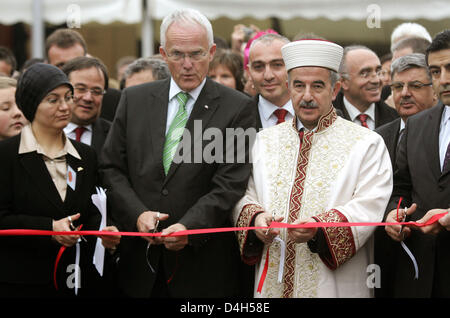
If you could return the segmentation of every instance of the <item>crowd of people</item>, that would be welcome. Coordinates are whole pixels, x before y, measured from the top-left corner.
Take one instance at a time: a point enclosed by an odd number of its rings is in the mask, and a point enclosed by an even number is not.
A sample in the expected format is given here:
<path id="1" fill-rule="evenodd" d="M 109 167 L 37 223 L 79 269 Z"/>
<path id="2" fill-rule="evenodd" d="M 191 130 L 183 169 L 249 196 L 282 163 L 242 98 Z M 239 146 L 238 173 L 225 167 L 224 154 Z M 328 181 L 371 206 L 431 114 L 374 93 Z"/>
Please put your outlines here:
<path id="1" fill-rule="evenodd" d="M 391 34 L 391 53 L 381 56 L 360 43 L 345 47 L 313 34 L 302 34 L 291 40 L 271 29 L 261 30 L 255 26 L 236 25 L 230 43 L 214 36 L 211 24 L 202 13 L 191 9 L 177 10 L 161 21 L 159 54 L 137 58 L 130 55 L 117 62 L 117 79 L 113 79 L 100 58 L 92 56 L 83 37 L 74 29 L 58 29 L 46 39 L 46 59 L 31 59 L 18 71 L 15 58 L 7 48 L 0 48 L 0 229 L 37 229 L 69 233 L 48 236 L 3 236 L 0 238 L 0 297 L 258 298 L 360 297 L 450 297 L 450 215 L 422 228 L 416 224 L 399 225 L 405 221 L 425 222 L 448 211 L 450 206 L 450 30 L 439 31 L 433 38 L 424 27 L 414 23 L 402 23 Z M 338 222 L 388 222 L 386 226 L 309 227 L 271 228 L 271 222 L 284 222 L 293 225 Z M 91 197 L 99 186 L 107 190 L 107 225 L 100 228 L 101 216 Z M 193 235 L 178 231 L 227 227 L 258 227 L 254 230 Z M 230 146 L 228 131 L 244 131 L 243 147 Z M 104 247 L 103 271 L 95 267 L 96 242 L 101 242 Z M 71 230 L 105 230 L 105 236 L 70 235 Z M 122 236 L 113 232 L 161 233 L 160 236 Z M 375 264 L 378 274 L 373 284 L 368 283 L 368 267 Z M 239 142 L 242 134 L 232 135 L 231 145 Z M 62 258 L 58 266 L 53 265 L 58 254 Z M 214 143 L 208 133 L 214 131 Z"/>

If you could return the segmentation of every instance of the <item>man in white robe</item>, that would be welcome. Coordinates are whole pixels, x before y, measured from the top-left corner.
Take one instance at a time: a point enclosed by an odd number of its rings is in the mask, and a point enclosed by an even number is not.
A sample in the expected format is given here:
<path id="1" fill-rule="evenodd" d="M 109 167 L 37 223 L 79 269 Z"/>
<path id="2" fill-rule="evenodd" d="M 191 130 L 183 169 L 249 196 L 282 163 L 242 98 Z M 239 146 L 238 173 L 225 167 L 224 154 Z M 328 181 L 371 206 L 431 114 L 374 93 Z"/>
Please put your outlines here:
<path id="1" fill-rule="evenodd" d="M 245 196 L 236 205 L 233 215 L 236 226 L 269 226 L 272 221 L 296 224 L 311 222 L 381 222 L 392 190 L 392 170 L 388 153 L 382 138 L 370 130 L 337 116 L 332 103 L 340 88 L 337 73 L 342 56 L 342 47 L 328 41 L 302 40 L 285 45 L 282 49 L 283 56 L 289 76 L 288 83 L 296 118 L 258 133 L 252 152 L 253 170 Z M 373 258 L 373 243 L 372 238 L 375 227 L 328 227 L 324 228 L 300 228 L 240 231 L 238 235 L 242 259 L 249 264 L 257 264 L 255 287 L 255 297 L 372 297 L 373 291 L 367 283 L 370 273 L 366 271 Z"/>

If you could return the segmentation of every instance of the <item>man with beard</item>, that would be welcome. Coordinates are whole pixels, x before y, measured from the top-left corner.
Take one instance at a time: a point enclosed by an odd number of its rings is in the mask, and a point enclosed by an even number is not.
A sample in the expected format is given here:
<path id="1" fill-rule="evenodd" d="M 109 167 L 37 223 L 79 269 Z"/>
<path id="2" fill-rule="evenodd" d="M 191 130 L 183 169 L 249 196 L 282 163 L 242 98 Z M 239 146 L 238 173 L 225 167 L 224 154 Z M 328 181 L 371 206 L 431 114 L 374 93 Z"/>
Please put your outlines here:
<path id="1" fill-rule="evenodd" d="M 436 104 L 437 100 L 433 91 L 431 75 L 429 71 L 423 54 L 417 53 L 403 56 L 392 62 L 392 83 L 393 99 L 400 118 L 397 119 L 376 129 L 376 130 L 383 138 L 390 154 L 392 165 L 394 170 L 397 148 L 397 146 L 404 132 L 406 121 L 409 117 L 431 107 Z M 395 265 L 397 253 L 397 244 L 388 237 L 384 228 L 378 227 L 375 232 L 375 263 L 381 267 L 381 286 L 375 290 L 377 297 L 387 297 L 392 296 L 392 292 L 394 277 L 393 269 Z"/>
<path id="2" fill-rule="evenodd" d="M 370 297 L 372 292 L 367 285 L 367 266 L 371 263 L 373 227 L 348 227 L 265 229 L 272 221 L 296 224 L 319 222 L 376 222 L 381 220 L 392 189 L 392 170 L 386 148 L 381 137 L 372 131 L 337 116 L 332 103 L 340 88 L 337 73 L 344 49 L 335 43 L 322 40 L 300 40 L 282 46 L 282 54 L 288 73 L 288 85 L 296 118 L 263 130 L 258 133 L 252 152 L 253 168 L 245 196 L 236 205 L 233 215 L 236 226 L 254 226 L 264 228 L 253 231 L 242 231 L 238 233 L 242 260 L 250 264 L 257 264 L 255 291 L 255 297 L 301 297 Z"/>
<path id="3" fill-rule="evenodd" d="M 373 51 L 366 47 L 358 45 L 346 47 L 339 70 L 341 78 L 341 91 L 338 95 L 333 103 L 335 107 L 343 112 L 344 118 L 352 121 L 372 130 L 382 125 L 390 122 L 398 117 L 396 110 L 390 107 L 380 100 L 381 96 L 382 83 L 381 79 L 382 75 L 382 69 L 380 61 L 378 57 Z"/>

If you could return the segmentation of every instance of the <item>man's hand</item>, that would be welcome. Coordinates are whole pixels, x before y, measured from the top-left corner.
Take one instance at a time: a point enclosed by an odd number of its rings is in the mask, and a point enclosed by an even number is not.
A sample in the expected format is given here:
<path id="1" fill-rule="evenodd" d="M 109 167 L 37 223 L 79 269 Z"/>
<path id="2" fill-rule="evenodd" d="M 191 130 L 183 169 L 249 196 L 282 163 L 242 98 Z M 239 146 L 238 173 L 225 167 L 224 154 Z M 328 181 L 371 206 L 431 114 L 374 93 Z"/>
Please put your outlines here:
<path id="1" fill-rule="evenodd" d="M 167 249 L 173 251 L 178 251 L 184 248 L 188 243 L 188 237 L 189 236 L 186 235 L 182 236 L 170 236 L 162 237 L 162 242 Z M 161 233 L 162 236 L 168 235 L 172 233 L 183 231 L 186 231 L 187 229 L 185 226 L 179 223 L 176 223 L 163 230 Z"/>
<path id="2" fill-rule="evenodd" d="M 272 243 L 273 239 L 280 234 L 280 229 L 258 229 L 254 231 L 256 235 L 263 243 L 268 244 Z M 280 222 L 285 218 L 281 217 L 277 218 L 278 219 L 273 219 L 272 213 L 264 212 L 263 213 L 259 213 L 255 218 L 255 227 L 269 227 L 272 221 Z"/>
<path id="3" fill-rule="evenodd" d="M 293 241 L 296 243 L 304 243 L 308 241 L 314 237 L 315 236 L 317 232 L 317 228 L 288 228 L 288 237 Z M 316 220 L 312 218 L 308 218 L 310 219 L 299 219 L 295 220 L 292 224 L 303 224 L 307 223 L 316 222 Z"/>
<path id="4" fill-rule="evenodd" d="M 408 227 L 403 227 L 400 225 L 388 225 L 390 226 L 385 226 L 385 230 L 390 237 L 394 240 L 399 242 L 403 240 L 411 235 L 411 229 Z M 406 216 L 410 215 L 416 211 L 417 206 L 414 202 L 411 207 L 407 209 L 405 214 L 403 209 L 399 210 L 398 213 L 399 220 L 397 220 L 397 209 L 390 211 L 386 219 L 386 223 L 392 223 L 399 222 L 403 221 Z"/>
<path id="5" fill-rule="evenodd" d="M 436 235 L 445 228 L 448 229 L 450 228 L 450 224 L 449 219 L 447 214 L 446 216 L 440 219 L 439 222 L 436 222 L 430 225 L 424 226 L 422 227 L 418 227 L 414 225 L 411 225 L 412 228 L 420 231 L 425 234 L 429 234 Z M 425 223 L 432 217 L 437 214 L 439 214 L 447 212 L 447 210 L 445 209 L 432 209 L 427 212 L 421 219 L 416 221 L 416 222 L 421 223 Z"/>
<path id="6" fill-rule="evenodd" d="M 137 228 L 139 232 L 146 233 L 153 232 L 158 221 L 159 220 L 164 220 L 168 219 L 169 215 L 164 213 L 161 213 L 153 211 L 145 211 L 139 215 L 137 222 Z M 143 237 L 144 239 L 153 244 L 160 244 L 162 243 L 162 239 L 158 237 Z M 159 219 L 158 217 L 159 214 Z"/>
<path id="7" fill-rule="evenodd" d="M 113 250 L 115 250 L 117 246 L 120 242 L 121 236 L 119 235 L 109 236 L 111 235 L 106 235 L 104 236 L 100 235 L 100 237 L 102 241 L 102 245 L 106 248 Z M 115 232 L 119 232 L 119 231 L 116 226 L 108 226 L 104 228 L 103 227 L 102 231 Z"/>

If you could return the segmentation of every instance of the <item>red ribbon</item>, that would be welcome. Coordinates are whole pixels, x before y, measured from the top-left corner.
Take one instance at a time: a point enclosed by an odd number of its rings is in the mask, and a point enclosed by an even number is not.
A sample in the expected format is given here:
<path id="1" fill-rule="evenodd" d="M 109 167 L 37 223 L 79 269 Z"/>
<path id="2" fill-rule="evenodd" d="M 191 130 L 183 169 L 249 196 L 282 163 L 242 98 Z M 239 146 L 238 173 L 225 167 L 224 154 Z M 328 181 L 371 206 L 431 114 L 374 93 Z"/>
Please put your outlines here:
<path id="1" fill-rule="evenodd" d="M 57 269 L 61 258 L 63 254 L 67 247 L 65 246 L 61 246 L 59 250 L 55 261 L 53 275 L 53 280 L 55 289 L 58 290 L 57 279 Z M 73 234 L 73 232 L 63 232 L 66 233 L 62 235 L 75 235 L 77 234 Z M 79 229 L 81 229 L 83 225 L 81 225 L 80 224 Z M 66 234 L 69 233 L 71 234 Z"/>
<path id="2" fill-rule="evenodd" d="M 91 235 L 100 236 L 130 236 L 153 237 L 162 237 L 179 236 L 216 233 L 238 231 L 279 228 L 315 228 L 365 226 L 378 226 L 401 225 L 413 225 L 419 227 L 428 226 L 438 221 L 439 219 L 448 214 L 448 212 L 433 215 L 426 223 L 421 223 L 412 221 L 406 222 L 315 222 L 300 224 L 290 224 L 278 222 L 271 222 L 270 227 L 228 227 L 222 228 L 196 229 L 176 232 L 166 235 L 162 235 L 161 232 L 157 233 L 127 232 L 95 231 L 57 231 L 41 230 L 19 229 L 12 229 L 0 230 L 0 236 L 42 236 L 65 235 L 80 235 L 87 236 Z M 59 251 L 55 262 L 54 275 L 54 281 L 55 287 L 57 290 L 56 277 L 56 270 L 60 259 L 65 249 L 64 245 Z M 266 261 L 263 273 L 267 273 L 268 261 L 268 256 L 269 250 L 267 250 Z M 262 278 L 257 289 L 262 288 L 263 280 Z"/>
<path id="3" fill-rule="evenodd" d="M 431 225 L 447 214 L 448 212 L 437 214 L 424 223 L 421 223 L 413 221 L 405 222 L 315 222 L 300 224 L 290 224 L 278 222 L 272 222 L 269 227 L 232 227 L 201 229 L 195 229 L 176 232 L 166 235 L 162 235 L 161 232 L 157 233 L 129 232 L 94 231 L 89 230 L 83 231 L 57 231 L 41 230 L 19 229 L 12 229 L 0 230 L 0 236 L 49 236 L 58 235 L 109 236 L 130 236 L 153 237 L 166 237 L 181 236 L 201 234 L 219 233 L 224 232 L 241 231 L 262 229 L 285 228 L 316 228 L 364 226 L 379 226 L 402 225 L 411 225 L 421 227 Z"/>
<path id="4" fill-rule="evenodd" d="M 268 270 L 269 258 L 269 251 L 270 247 L 268 248 L 267 248 L 265 264 L 263 270 L 258 286 L 257 291 L 259 293 L 261 293 Z"/>

